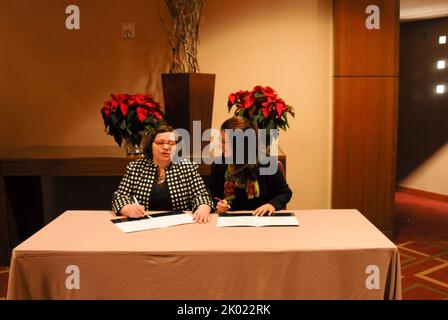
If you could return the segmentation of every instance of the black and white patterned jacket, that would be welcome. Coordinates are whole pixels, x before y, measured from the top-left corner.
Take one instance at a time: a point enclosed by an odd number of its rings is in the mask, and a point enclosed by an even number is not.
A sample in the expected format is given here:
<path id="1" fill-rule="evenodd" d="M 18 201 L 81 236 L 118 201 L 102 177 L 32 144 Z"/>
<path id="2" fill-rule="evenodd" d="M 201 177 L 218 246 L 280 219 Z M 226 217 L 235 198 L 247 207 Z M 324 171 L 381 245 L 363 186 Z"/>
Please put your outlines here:
<path id="1" fill-rule="evenodd" d="M 214 204 L 206 187 L 203 180 L 198 171 L 198 165 L 186 159 L 184 159 L 176 163 L 172 163 L 166 170 L 166 179 L 171 197 L 173 210 L 179 211 L 190 210 L 195 211 L 198 206 L 202 204 L 209 205 L 213 210 Z M 156 176 L 158 166 L 153 161 L 146 158 L 144 158 L 130 162 L 127 167 L 126 172 L 113 196 L 112 205 L 112 210 L 117 214 L 121 208 L 128 204 L 134 203 L 133 199 L 134 195 L 140 205 L 143 205 L 147 211 L 149 207 L 151 189 Z"/>

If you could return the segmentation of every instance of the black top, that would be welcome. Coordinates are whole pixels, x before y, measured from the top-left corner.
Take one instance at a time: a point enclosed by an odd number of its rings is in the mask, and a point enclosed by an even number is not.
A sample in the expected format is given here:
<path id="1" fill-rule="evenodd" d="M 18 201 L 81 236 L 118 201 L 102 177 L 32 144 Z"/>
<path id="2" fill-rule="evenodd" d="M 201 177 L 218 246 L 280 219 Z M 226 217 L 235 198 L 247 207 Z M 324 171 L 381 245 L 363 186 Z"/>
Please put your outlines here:
<path id="1" fill-rule="evenodd" d="M 164 183 L 158 184 L 154 182 L 151 189 L 149 205 L 149 210 L 156 211 L 163 211 L 167 210 L 169 211 L 173 210 L 172 202 L 167 182 L 165 181 Z"/>
<path id="2" fill-rule="evenodd" d="M 288 185 L 282 172 L 278 169 L 274 175 L 260 175 L 259 170 L 257 170 L 257 178 L 260 190 L 260 196 L 248 200 L 246 190 L 238 188 L 235 188 L 235 198 L 231 205 L 231 211 L 242 210 L 254 210 L 260 206 L 266 204 L 270 204 L 274 206 L 276 210 L 280 210 L 284 209 L 291 198 L 292 192 Z M 212 197 L 217 197 L 223 200 L 224 194 L 225 173 L 227 168 L 227 164 L 213 164 L 211 169 L 212 175 L 212 180 L 211 191 Z M 216 205 L 217 201 L 214 199 Z"/>

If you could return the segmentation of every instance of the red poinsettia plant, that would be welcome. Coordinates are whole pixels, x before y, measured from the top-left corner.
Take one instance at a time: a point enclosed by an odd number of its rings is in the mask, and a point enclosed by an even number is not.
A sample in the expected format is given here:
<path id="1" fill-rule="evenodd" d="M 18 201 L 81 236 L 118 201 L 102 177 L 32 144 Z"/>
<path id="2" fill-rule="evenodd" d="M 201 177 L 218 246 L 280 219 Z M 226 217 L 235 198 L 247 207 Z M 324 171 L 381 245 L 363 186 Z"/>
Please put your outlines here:
<path id="1" fill-rule="evenodd" d="M 161 109 L 160 103 L 156 102 L 151 95 L 147 95 L 139 94 L 135 95 L 123 94 L 111 94 L 111 99 L 105 101 L 104 105 L 101 109 L 101 112 L 107 134 L 112 135 L 119 146 L 122 145 L 123 140 L 128 141 L 133 145 L 139 146 L 142 140 L 142 134 L 151 130 L 162 124 L 166 124 L 166 119 L 165 115 Z"/>
<path id="2" fill-rule="evenodd" d="M 275 90 L 268 86 L 265 87 L 258 85 L 251 91 L 240 91 L 230 94 L 228 100 L 228 111 L 230 112 L 233 107 L 235 107 L 235 115 L 244 117 L 248 119 L 258 126 L 258 128 L 267 130 L 274 129 L 279 129 L 286 130 L 289 126 L 287 116 L 289 113 L 293 118 L 295 114 L 292 107 L 286 104 L 284 100 L 280 98 Z"/>

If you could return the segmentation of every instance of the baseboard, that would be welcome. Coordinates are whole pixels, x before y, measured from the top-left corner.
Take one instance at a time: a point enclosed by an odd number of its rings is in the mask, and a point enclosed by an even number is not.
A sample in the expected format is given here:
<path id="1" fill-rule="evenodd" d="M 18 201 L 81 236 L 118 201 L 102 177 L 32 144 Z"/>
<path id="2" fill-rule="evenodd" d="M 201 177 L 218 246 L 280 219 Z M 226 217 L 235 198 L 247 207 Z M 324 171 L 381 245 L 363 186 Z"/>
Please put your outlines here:
<path id="1" fill-rule="evenodd" d="M 397 186 L 396 190 L 397 192 L 401 192 L 407 194 L 418 196 L 444 202 L 448 202 L 448 195 L 439 194 L 425 191 L 405 187 Z"/>

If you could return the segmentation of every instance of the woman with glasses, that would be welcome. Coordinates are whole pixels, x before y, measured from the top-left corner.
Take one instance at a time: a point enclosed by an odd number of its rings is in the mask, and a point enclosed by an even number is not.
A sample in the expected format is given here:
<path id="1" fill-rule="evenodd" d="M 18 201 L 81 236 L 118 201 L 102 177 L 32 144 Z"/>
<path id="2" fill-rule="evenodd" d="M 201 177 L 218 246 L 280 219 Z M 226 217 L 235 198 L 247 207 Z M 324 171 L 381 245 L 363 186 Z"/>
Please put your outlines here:
<path id="1" fill-rule="evenodd" d="M 192 210 L 197 223 L 208 223 L 210 219 L 210 213 L 214 205 L 202 178 L 197 169 L 197 165 L 185 159 L 176 163 L 172 162 L 176 146 L 176 142 L 173 128 L 163 125 L 152 131 L 148 138 L 144 148 L 144 158 L 129 163 L 125 174 L 117 190 L 113 195 L 112 208 L 115 213 L 134 218 L 142 217 L 146 211 L 181 211 Z"/>

